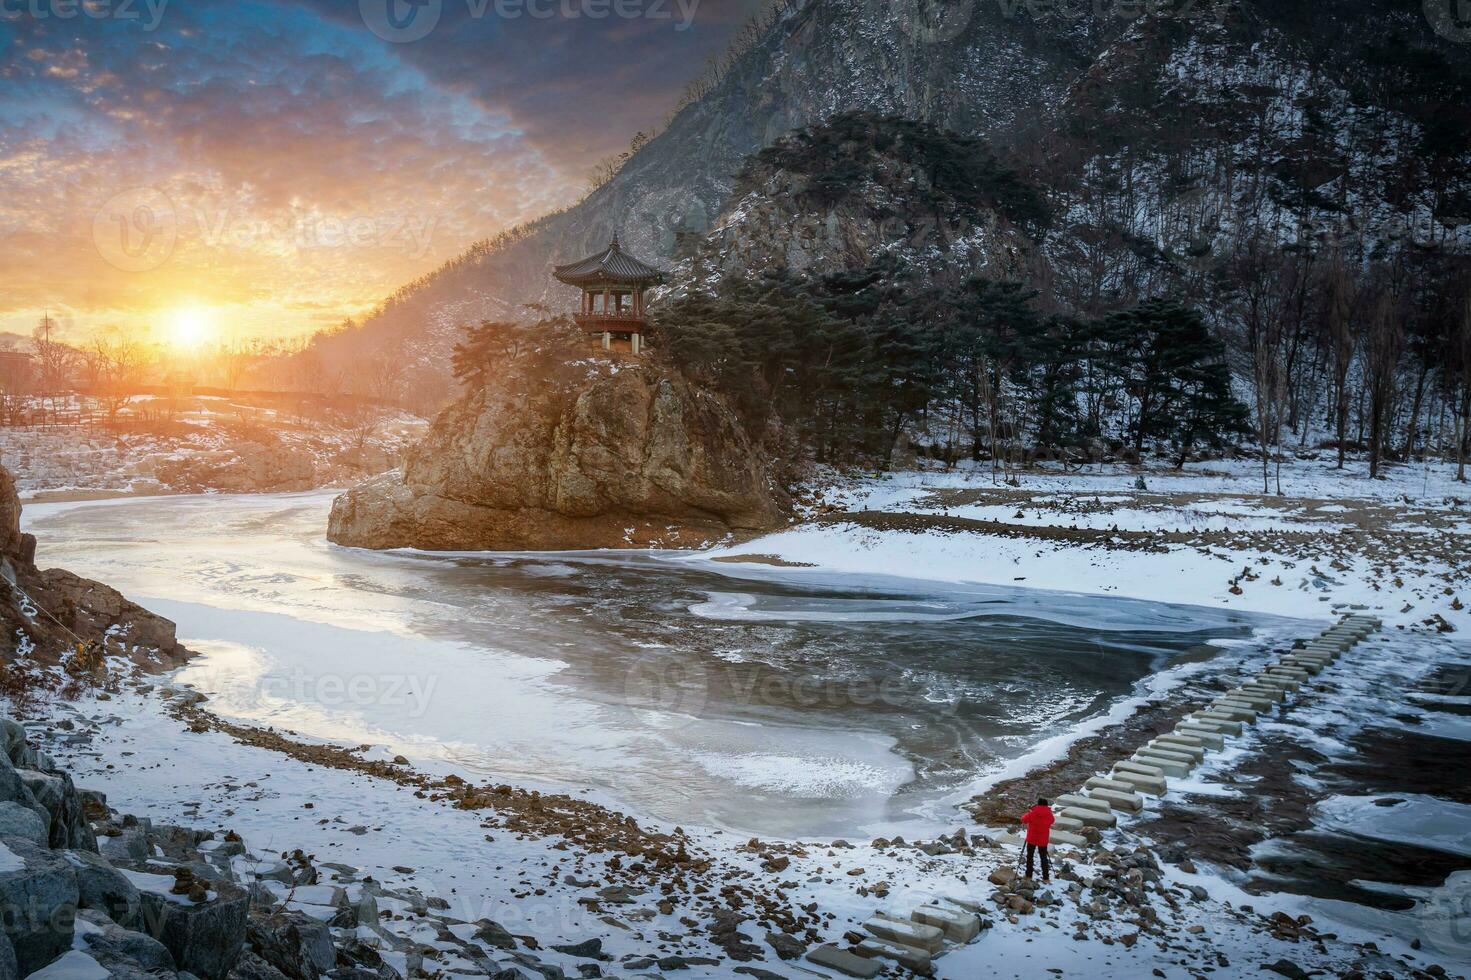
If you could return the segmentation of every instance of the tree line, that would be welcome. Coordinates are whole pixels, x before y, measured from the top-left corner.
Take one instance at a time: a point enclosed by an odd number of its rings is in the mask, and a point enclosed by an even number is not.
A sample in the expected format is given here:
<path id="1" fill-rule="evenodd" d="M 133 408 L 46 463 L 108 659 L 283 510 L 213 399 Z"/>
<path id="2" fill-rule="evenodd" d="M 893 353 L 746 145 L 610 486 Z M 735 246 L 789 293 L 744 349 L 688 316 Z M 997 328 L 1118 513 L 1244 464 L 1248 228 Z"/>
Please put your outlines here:
<path id="1" fill-rule="evenodd" d="M 1180 466 L 1200 447 L 1219 448 L 1248 429 L 1249 410 L 1233 394 L 1225 346 L 1199 311 L 1168 300 L 1155 300 L 1092 319 L 1042 310 L 1036 292 L 1020 283 L 975 277 L 954 285 L 912 283 L 893 265 L 882 263 L 860 270 L 813 278 L 777 270 L 755 279 L 729 277 L 712 292 L 691 293 L 666 304 L 651 326 L 655 350 L 681 371 L 723 392 L 757 435 L 788 450 L 784 459 L 808 454 L 819 463 L 893 465 L 900 444 L 915 437 L 920 451 L 948 462 L 988 459 L 1000 471 L 1041 458 L 1081 459 L 1097 451 L 1097 443 L 1130 457 L 1165 446 Z"/>

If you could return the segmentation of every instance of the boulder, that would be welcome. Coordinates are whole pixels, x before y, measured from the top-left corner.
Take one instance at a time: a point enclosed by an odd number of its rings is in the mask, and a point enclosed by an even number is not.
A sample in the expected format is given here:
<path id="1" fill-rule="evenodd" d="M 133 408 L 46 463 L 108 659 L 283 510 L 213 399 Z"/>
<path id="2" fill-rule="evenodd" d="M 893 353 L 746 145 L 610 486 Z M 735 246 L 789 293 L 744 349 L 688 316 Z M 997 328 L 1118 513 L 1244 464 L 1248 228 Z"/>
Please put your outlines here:
<path id="1" fill-rule="evenodd" d="M 27 839 L 42 847 L 48 846 L 49 828 L 49 820 L 36 810 L 12 801 L 0 802 L 0 837 L 19 837 Z"/>
<path id="2" fill-rule="evenodd" d="M 231 980 L 289 980 L 286 975 L 277 969 L 251 949 L 247 948 L 237 961 L 231 972 Z"/>
<path id="3" fill-rule="evenodd" d="M 230 882 L 210 881 L 213 896 L 203 902 L 192 902 L 184 896 L 171 894 L 165 889 L 140 891 L 143 920 L 147 932 L 160 940 L 171 952 L 180 970 L 189 972 L 204 980 L 224 980 L 244 947 L 249 907 L 249 893 Z"/>
<path id="4" fill-rule="evenodd" d="M 102 966 L 110 970 L 114 976 L 135 974 L 142 975 L 172 974 L 176 968 L 172 955 L 164 945 L 150 936 L 123 928 L 102 912 L 94 909 L 84 909 L 78 913 L 77 935 L 80 940 L 79 945 Z"/>
<path id="5" fill-rule="evenodd" d="M 253 916 L 248 924 L 246 934 L 249 951 L 292 980 L 313 980 L 331 970 L 337 963 L 329 929 L 325 923 L 299 912 L 292 911 Z"/>
<path id="6" fill-rule="evenodd" d="M 0 922 L 12 945 L 20 974 L 26 977 L 62 954 L 70 945 L 78 898 L 75 871 L 62 855 L 21 837 L 0 838 Z"/>
<path id="7" fill-rule="evenodd" d="M 145 831 L 138 826 L 122 828 L 121 832 L 115 836 L 104 836 L 101 840 L 99 846 L 100 853 L 111 861 L 146 860 L 150 853 Z"/>
<path id="8" fill-rule="evenodd" d="M 734 413 L 720 398 L 675 374 L 647 363 L 617 365 L 591 360 L 557 367 L 512 360 L 485 385 L 444 410 L 421 443 L 408 453 L 404 468 L 358 486 L 334 500 L 327 537 L 338 544 L 372 548 L 414 547 L 443 550 L 572 549 L 610 547 L 689 546 L 723 537 L 733 530 L 766 530 L 778 525 L 784 516 L 765 466 Z"/>
<path id="9" fill-rule="evenodd" d="M 50 818 L 48 836 L 49 845 L 54 848 L 78 848 L 95 851 L 97 847 L 95 838 L 86 819 L 82 800 L 69 775 L 63 772 L 45 772 L 38 769 L 18 769 L 18 774 L 39 805 L 48 813 Z"/>
<path id="10" fill-rule="evenodd" d="M 103 913 L 112 921 L 125 928 L 134 927 L 140 921 L 141 901 L 139 891 L 127 877 L 99 855 L 86 851 L 71 850 L 63 853 L 75 870 L 78 888 L 78 907 Z"/>
<path id="11" fill-rule="evenodd" d="M 20 764 L 17 760 L 32 758 L 34 753 L 26 739 L 26 732 L 23 725 L 7 717 L 0 717 L 0 739 L 3 739 L 4 755 L 12 766 Z"/>

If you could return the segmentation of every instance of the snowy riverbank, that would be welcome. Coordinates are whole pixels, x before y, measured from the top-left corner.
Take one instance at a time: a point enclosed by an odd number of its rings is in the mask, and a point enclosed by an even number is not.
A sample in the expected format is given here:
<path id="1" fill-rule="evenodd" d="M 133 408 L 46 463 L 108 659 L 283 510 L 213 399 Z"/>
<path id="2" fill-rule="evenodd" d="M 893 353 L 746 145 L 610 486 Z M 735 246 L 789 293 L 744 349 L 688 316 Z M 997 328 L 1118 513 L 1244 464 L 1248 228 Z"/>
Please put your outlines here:
<path id="1" fill-rule="evenodd" d="M 788 530 L 691 556 L 690 561 L 776 565 L 795 578 L 812 571 L 876 574 L 963 583 L 1016 584 L 1039 589 L 1121 596 L 1321 620 L 1347 608 L 1369 610 L 1396 626 L 1438 628 L 1437 616 L 1459 630 L 1471 628 L 1471 593 L 1464 584 L 1471 575 L 1471 486 L 1456 482 L 1451 465 L 1391 467 L 1384 480 L 1368 480 L 1362 462 L 1338 472 L 1327 459 L 1284 464 L 1281 495 L 1261 493 L 1260 466 L 1247 462 L 1201 464 L 1182 473 L 1104 467 L 1073 474 L 1030 472 L 1018 476 L 1015 487 L 993 480 L 988 470 L 917 471 L 865 479 L 844 478 L 818 482 L 814 509 L 822 515 Z"/>

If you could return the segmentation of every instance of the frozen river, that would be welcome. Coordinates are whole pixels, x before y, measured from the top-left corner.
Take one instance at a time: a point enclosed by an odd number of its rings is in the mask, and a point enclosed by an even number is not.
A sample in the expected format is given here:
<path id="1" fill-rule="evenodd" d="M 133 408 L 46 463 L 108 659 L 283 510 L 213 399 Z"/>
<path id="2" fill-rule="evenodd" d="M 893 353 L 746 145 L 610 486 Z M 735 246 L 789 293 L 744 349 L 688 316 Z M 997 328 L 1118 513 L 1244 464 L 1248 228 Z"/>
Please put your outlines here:
<path id="1" fill-rule="evenodd" d="M 1247 636 L 1248 618 L 1223 611 L 1027 590 L 843 577 L 643 553 L 456 556 L 366 552 L 332 546 L 323 537 L 331 495 L 173 497 L 27 507 L 26 524 L 42 540 L 38 559 L 103 581 L 178 623 L 180 638 L 201 654 L 179 676 L 210 696 L 212 709 L 225 717 L 407 756 L 426 769 L 590 795 L 671 821 L 770 835 L 869 835 L 955 819 L 943 803 L 977 777 L 1131 696 L 1149 676 L 1210 638 Z"/>

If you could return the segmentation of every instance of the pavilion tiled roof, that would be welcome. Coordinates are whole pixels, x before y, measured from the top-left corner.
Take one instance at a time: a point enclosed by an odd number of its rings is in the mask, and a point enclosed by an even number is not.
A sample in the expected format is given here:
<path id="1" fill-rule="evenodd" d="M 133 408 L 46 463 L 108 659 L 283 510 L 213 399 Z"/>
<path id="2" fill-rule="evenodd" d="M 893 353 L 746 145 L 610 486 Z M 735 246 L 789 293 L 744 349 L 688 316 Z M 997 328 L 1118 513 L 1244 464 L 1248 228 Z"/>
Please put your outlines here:
<path id="1" fill-rule="evenodd" d="M 663 273 L 658 269 L 645 263 L 623 251 L 615 234 L 610 244 L 603 250 L 579 261 L 554 267 L 553 277 L 564 283 L 580 287 L 603 285 L 651 286 L 663 282 Z"/>

